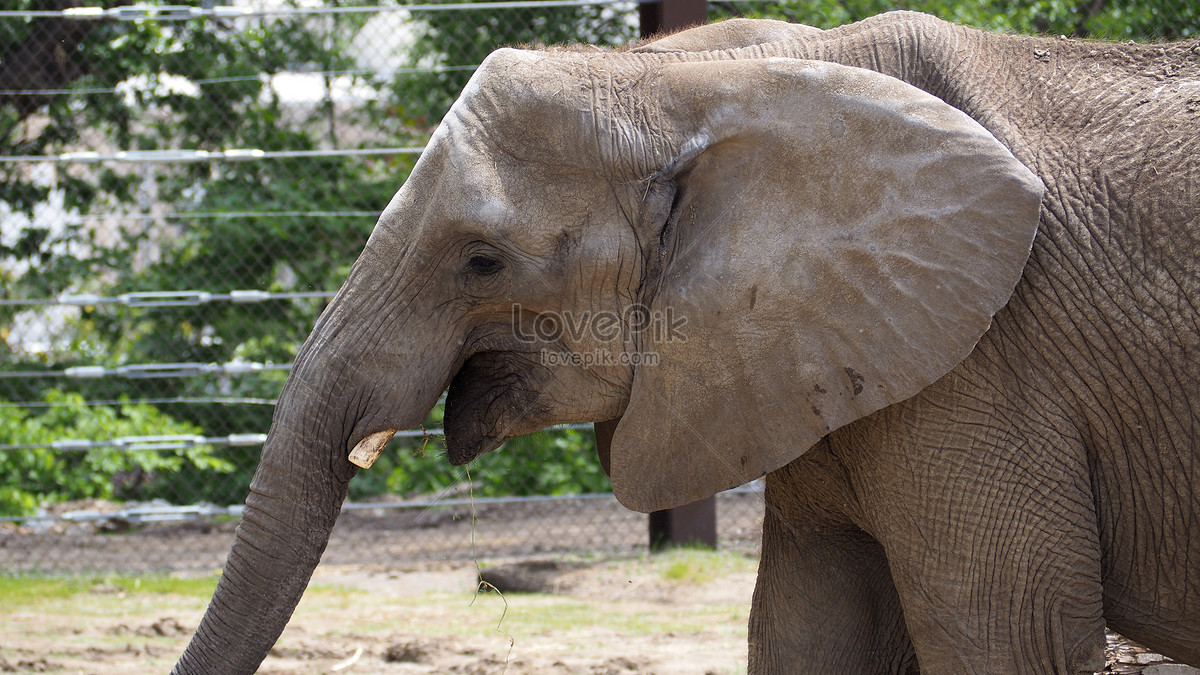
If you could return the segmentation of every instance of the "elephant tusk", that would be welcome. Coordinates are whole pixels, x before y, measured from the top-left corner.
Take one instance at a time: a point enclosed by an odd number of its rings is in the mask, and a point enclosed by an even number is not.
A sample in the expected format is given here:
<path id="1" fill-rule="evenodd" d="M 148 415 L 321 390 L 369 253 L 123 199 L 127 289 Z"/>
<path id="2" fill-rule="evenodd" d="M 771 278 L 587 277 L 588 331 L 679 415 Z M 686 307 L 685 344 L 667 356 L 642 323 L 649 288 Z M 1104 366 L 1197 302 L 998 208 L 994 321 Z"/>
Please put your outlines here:
<path id="1" fill-rule="evenodd" d="M 393 429 L 386 429 L 369 435 L 358 442 L 350 452 L 348 458 L 350 462 L 362 468 L 370 468 L 380 455 L 397 430 Z"/>

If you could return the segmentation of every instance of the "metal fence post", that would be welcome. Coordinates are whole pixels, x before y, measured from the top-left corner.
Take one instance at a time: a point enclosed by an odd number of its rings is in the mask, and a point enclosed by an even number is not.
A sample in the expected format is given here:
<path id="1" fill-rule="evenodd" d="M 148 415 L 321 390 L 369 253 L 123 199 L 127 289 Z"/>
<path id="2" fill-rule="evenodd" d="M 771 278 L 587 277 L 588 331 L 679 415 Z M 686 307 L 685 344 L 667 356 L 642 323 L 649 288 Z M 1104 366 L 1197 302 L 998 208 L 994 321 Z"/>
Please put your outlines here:
<path id="1" fill-rule="evenodd" d="M 717 544 L 716 515 L 716 498 L 714 496 L 679 508 L 651 513 L 649 517 L 649 545 L 651 551 L 660 551 L 668 548 L 688 545 L 715 548 Z M 707 0 L 662 0 L 656 3 L 644 3 L 639 6 L 640 36 L 644 38 L 705 23 L 707 19 Z"/>

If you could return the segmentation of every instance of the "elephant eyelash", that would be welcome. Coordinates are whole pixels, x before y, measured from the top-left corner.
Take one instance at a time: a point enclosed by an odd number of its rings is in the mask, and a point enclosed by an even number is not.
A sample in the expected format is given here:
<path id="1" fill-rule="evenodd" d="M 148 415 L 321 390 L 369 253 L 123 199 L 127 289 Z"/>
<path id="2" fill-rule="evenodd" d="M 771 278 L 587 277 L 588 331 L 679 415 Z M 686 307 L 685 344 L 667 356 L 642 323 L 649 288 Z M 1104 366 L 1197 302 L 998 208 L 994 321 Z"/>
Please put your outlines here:
<path id="1" fill-rule="evenodd" d="M 490 276 L 498 273 L 504 268 L 504 264 L 499 260 L 483 255 L 477 254 L 471 256 L 467 262 L 466 268 L 469 273 L 480 276 Z"/>

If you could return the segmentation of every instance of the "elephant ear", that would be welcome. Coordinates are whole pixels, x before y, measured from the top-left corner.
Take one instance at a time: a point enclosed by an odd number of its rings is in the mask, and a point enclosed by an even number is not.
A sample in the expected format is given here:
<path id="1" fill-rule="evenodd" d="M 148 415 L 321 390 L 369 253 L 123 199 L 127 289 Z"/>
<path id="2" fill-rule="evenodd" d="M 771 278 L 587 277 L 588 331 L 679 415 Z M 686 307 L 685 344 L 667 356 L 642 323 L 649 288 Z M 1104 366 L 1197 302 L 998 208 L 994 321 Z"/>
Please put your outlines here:
<path id="1" fill-rule="evenodd" d="M 875 72 L 821 62 L 769 59 L 668 66 L 657 73 L 658 102 L 645 118 L 673 121 L 672 133 L 687 138 L 646 191 L 647 198 L 670 201 L 642 213 L 670 213 L 665 223 L 642 223 L 661 244 L 643 295 L 651 316 L 627 408 L 611 433 L 610 468 L 615 493 L 626 507 L 646 512 L 679 506 L 759 477 L 798 457 L 829 432 L 916 394 L 964 360 L 1013 292 L 1030 252 L 1037 226 L 1043 184 L 973 119 L 923 91 Z"/>

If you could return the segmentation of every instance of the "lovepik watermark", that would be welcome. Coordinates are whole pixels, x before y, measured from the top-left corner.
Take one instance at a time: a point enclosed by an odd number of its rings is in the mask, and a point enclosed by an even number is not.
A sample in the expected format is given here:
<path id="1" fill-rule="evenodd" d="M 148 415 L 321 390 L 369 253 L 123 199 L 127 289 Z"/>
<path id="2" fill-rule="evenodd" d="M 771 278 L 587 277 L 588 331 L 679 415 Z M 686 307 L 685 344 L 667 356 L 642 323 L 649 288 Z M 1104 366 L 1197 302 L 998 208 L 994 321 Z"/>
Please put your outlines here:
<path id="1" fill-rule="evenodd" d="M 652 349 L 652 345 L 673 342 L 686 342 L 686 317 L 677 316 L 671 307 L 661 312 L 640 304 L 631 305 L 618 312 L 609 310 L 572 312 L 534 312 L 516 303 L 512 309 L 512 324 L 515 336 L 521 343 L 532 344 L 568 346 L 611 344 L 613 348 L 593 349 L 589 351 L 564 351 L 546 348 L 540 351 L 541 364 L 545 366 L 571 366 L 585 368 L 623 366 L 641 367 L 659 365 L 659 355 Z M 634 352 L 625 350 L 636 344 L 644 351 Z"/>
<path id="2" fill-rule="evenodd" d="M 652 343 L 686 342 L 687 317 L 677 316 L 671 307 L 658 311 L 641 304 L 630 305 L 619 312 L 608 310 L 593 311 L 533 312 L 515 303 L 512 308 L 512 322 L 514 333 L 518 340 L 528 344 L 565 342 L 569 344 L 580 344 L 586 342 L 599 342 L 603 343 L 637 341 L 644 345 Z"/>
<path id="3" fill-rule="evenodd" d="M 600 350 L 588 352 L 558 352 L 550 350 L 541 350 L 540 355 L 541 364 L 545 366 L 571 366 L 583 368 L 623 366 L 639 367 L 644 366 L 657 366 L 660 361 L 660 355 L 654 352 L 642 353 L 613 352 L 604 350 Z"/>

